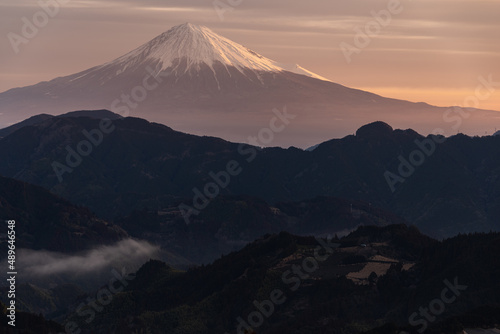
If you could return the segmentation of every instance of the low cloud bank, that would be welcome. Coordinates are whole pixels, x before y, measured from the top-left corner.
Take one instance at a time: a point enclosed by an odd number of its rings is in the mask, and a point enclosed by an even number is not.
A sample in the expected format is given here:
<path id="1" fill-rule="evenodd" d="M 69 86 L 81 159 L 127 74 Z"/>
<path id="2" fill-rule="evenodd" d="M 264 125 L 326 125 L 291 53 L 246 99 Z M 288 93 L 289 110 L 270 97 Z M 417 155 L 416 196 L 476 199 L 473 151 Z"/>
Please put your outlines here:
<path id="1" fill-rule="evenodd" d="M 45 251 L 37 251 L 24 249 L 18 251 L 18 261 L 19 271 L 26 277 L 37 277 L 41 278 L 56 275 L 73 275 L 84 276 L 106 270 L 107 268 L 120 267 L 124 266 L 130 269 L 135 269 L 142 264 L 159 253 L 159 247 L 152 245 L 148 242 L 131 239 L 125 239 L 113 245 L 103 246 L 79 254 L 69 255 L 60 253 Z"/>

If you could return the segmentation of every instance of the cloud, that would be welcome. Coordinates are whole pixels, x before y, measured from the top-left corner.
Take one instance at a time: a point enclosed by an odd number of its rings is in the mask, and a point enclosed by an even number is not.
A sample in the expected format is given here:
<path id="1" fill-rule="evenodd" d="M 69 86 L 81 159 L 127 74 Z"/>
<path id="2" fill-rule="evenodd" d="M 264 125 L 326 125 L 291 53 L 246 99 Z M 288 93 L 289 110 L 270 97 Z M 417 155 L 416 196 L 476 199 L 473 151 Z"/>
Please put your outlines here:
<path id="1" fill-rule="evenodd" d="M 74 275 L 78 276 L 92 274 L 97 272 L 101 272 L 107 268 L 126 266 L 130 268 L 140 265 L 152 257 L 158 254 L 159 248 L 144 241 L 139 241 L 132 239 L 125 239 L 113 245 L 100 247 L 80 254 L 72 255 L 46 251 L 38 251 L 23 249 L 18 251 L 19 272 L 28 277 L 46 277 L 54 275 Z"/>

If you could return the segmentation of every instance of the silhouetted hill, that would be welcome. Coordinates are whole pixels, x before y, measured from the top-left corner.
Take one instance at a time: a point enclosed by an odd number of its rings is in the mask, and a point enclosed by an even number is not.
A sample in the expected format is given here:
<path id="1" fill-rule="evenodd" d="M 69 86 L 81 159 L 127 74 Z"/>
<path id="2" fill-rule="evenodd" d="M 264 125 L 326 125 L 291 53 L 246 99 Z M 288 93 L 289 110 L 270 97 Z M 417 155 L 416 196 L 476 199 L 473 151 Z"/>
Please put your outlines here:
<path id="1" fill-rule="evenodd" d="M 119 115 L 107 110 L 90 110 L 86 111 L 76 111 L 70 112 L 57 116 L 46 114 L 42 114 L 33 116 L 23 121 L 8 127 L 0 129 L 0 138 L 5 137 L 10 134 L 24 127 L 41 123 L 49 119 L 56 117 L 87 117 L 97 119 L 109 119 L 114 120 L 122 118 Z"/>
<path id="2" fill-rule="evenodd" d="M 94 216 L 88 209 L 74 206 L 69 202 L 54 195 L 43 188 L 8 178 L 0 177 L 0 220 L 16 220 L 16 248 L 43 249 L 64 252 L 81 250 L 90 248 L 95 245 L 104 244 L 115 242 L 127 236 L 126 232 L 120 228 Z"/>
<path id="3" fill-rule="evenodd" d="M 39 114 L 41 115 L 36 115 L 29 118 L 25 120 L 5 128 L 0 129 L 0 138 L 4 137 L 14 132 L 23 127 L 38 124 L 44 121 L 53 117 L 55 117 L 54 116 L 46 114 Z"/>
<path id="4" fill-rule="evenodd" d="M 55 116 L 53 117 L 87 117 L 95 119 L 104 119 L 117 120 L 123 118 L 123 117 L 119 115 L 108 110 L 103 109 L 101 110 L 79 110 L 66 113 L 61 115 Z"/>
<path id="5" fill-rule="evenodd" d="M 232 166 L 237 171 L 226 186 L 217 188 L 220 195 L 247 195 L 263 199 L 272 205 L 279 202 L 300 201 L 321 196 L 331 196 L 367 202 L 401 216 L 432 236 L 442 237 L 464 232 L 497 230 L 500 211 L 500 137 L 470 137 L 459 135 L 446 139 L 439 137 L 424 137 L 412 130 L 393 130 L 386 124 L 379 122 L 362 127 L 355 135 L 322 143 L 314 151 L 274 148 L 259 149 L 251 146 L 234 144 L 217 138 L 189 135 L 175 131 L 168 127 L 135 118 L 116 120 L 106 125 L 114 130 L 105 134 L 97 146 L 90 144 L 85 132 L 94 133 L 94 140 L 101 139 L 93 130 L 100 129 L 100 119 L 59 117 L 50 119 L 36 125 L 24 127 L 0 140 L 0 154 L 4 159 L 0 171 L 4 175 L 39 185 L 77 204 L 87 206 L 105 218 L 124 216 L 135 210 L 165 208 L 181 201 L 193 208 L 196 191 L 204 193 L 207 185 L 214 182 L 214 176 L 226 171 L 230 161 L 237 162 Z M 84 141 L 91 145 L 91 152 L 86 156 L 75 157 L 67 150 L 90 150 Z M 409 161 L 416 161 L 417 166 L 408 166 Z M 54 170 L 54 163 L 59 163 L 59 169 Z M 69 167 L 67 159 L 76 167 Z"/>
<path id="6" fill-rule="evenodd" d="M 423 328 L 424 315 L 418 315 L 419 309 L 426 307 L 438 299 L 446 298 L 445 310 L 437 312 L 433 320 L 425 321 L 430 333 L 457 333 L 466 326 L 487 326 L 499 319 L 500 299 L 498 276 L 499 260 L 497 256 L 500 237 L 499 233 L 464 235 L 441 242 L 435 241 L 404 225 L 393 225 L 385 227 L 364 227 L 337 241 L 331 241 L 322 249 L 321 242 L 309 237 L 299 237 L 284 233 L 266 236 L 250 244 L 240 251 L 224 256 L 210 265 L 194 268 L 186 272 L 180 272 L 159 261 L 150 261 L 141 268 L 124 292 L 115 295 L 111 303 L 102 310 L 90 324 L 84 324 L 84 317 L 74 314 L 67 320 L 79 322 L 83 333 L 134 333 L 138 332 L 163 333 L 236 333 L 238 327 L 260 333 L 361 333 L 388 324 L 374 333 L 394 333 L 395 328 L 414 333 Z M 353 240 L 362 240 L 367 244 L 353 244 Z M 348 263 L 352 257 L 358 257 L 359 261 Z"/>
<path id="7" fill-rule="evenodd" d="M 356 131 L 356 136 L 362 138 L 368 138 L 366 139 L 381 137 L 388 137 L 392 135 L 393 129 L 392 127 L 385 123 L 380 121 L 377 121 L 363 126 Z"/>
<path id="8" fill-rule="evenodd" d="M 186 258 L 195 263 L 209 263 L 223 254 L 238 250 L 247 244 L 267 233 L 277 233 L 284 231 L 299 235 L 346 235 L 360 225 L 374 225 L 383 226 L 393 224 L 407 224 L 404 220 L 386 211 L 373 207 L 367 203 L 327 197 L 323 197 L 297 202 L 285 202 L 271 205 L 262 200 L 246 196 L 220 196 L 212 201 L 210 205 L 187 224 L 177 206 L 166 207 L 160 210 L 139 210 L 126 217 L 116 219 L 115 223 L 123 228 L 131 235 L 158 244 L 170 252 Z"/>
<path id="9" fill-rule="evenodd" d="M 3 334 L 58 334 L 63 332 L 64 330 L 63 326 L 53 321 L 45 320 L 43 316 L 22 312 L 16 312 L 15 327 L 7 324 L 7 321 L 11 321 L 7 317 L 8 312 L 6 306 L 0 302 L 0 307 L 2 311 L 2 317 L 4 318 L 0 323 L 0 333 Z"/>

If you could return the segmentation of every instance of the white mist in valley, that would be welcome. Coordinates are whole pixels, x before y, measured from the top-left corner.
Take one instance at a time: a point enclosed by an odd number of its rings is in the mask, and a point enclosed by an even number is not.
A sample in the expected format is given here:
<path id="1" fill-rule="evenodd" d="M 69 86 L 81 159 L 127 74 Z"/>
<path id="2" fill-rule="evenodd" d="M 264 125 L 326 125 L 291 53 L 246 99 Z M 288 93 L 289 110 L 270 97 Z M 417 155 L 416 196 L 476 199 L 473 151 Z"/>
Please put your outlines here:
<path id="1" fill-rule="evenodd" d="M 157 259 L 160 255 L 160 248 L 145 241 L 140 241 L 132 239 L 124 239 L 112 245 L 100 246 L 96 248 L 75 254 L 67 254 L 42 250 L 20 249 L 16 261 L 19 283 L 27 282 L 48 288 L 67 283 L 78 284 L 87 289 L 92 289 L 106 282 L 113 277 L 113 271 L 131 273 L 135 272 L 146 262 L 150 259 Z"/>

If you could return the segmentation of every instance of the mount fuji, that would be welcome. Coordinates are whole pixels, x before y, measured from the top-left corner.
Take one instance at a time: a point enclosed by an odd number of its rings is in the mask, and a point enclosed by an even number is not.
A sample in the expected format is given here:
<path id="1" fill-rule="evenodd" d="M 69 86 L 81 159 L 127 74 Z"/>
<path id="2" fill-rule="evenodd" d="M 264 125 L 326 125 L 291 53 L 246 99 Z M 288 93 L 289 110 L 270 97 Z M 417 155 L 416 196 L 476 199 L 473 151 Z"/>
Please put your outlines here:
<path id="1" fill-rule="evenodd" d="M 264 141 L 261 146 L 291 146 L 308 147 L 328 139 L 350 134 L 362 125 L 372 121 L 383 120 L 401 128 L 413 128 L 422 133 L 431 133 L 437 127 L 443 128 L 443 115 L 447 109 L 418 103 L 386 98 L 367 92 L 349 88 L 335 83 L 298 65 L 286 65 L 267 58 L 243 46 L 217 34 L 207 27 L 186 23 L 172 28 L 149 42 L 114 60 L 78 73 L 25 87 L 12 89 L 0 94 L 0 129 L 34 115 L 45 113 L 58 115 L 73 110 L 108 109 L 123 116 L 136 116 L 167 125 L 181 131 L 204 135 L 217 136 L 231 141 L 247 142 L 249 137 L 257 137 L 261 130 L 268 127 L 277 112 L 293 115 L 285 128 Z M 490 111 L 476 110 L 460 130 L 484 134 L 485 119 L 499 115 Z"/>

